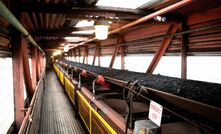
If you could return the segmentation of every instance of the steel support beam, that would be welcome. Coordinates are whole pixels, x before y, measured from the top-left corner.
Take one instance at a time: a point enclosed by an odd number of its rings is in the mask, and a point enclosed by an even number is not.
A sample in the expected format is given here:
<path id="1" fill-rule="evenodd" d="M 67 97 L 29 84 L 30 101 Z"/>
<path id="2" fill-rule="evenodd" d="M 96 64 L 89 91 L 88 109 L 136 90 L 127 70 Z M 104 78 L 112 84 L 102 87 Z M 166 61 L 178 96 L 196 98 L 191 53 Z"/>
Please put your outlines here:
<path id="1" fill-rule="evenodd" d="M 88 64 L 88 47 L 85 47 L 84 52 L 83 64 Z"/>
<path id="2" fill-rule="evenodd" d="M 22 52 L 23 54 L 22 48 L 21 33 L 20 33 L 16 30 L 13 28 L 11 32 L 11 38 L 12 54 L 13 72 L 13 83 L 14 101 L 14 110 L 15 128 L 15 132 L 18 132 L 24 118 L 24 111 L 21 110 L 24 109 L 24 91 L 23 82 L 24 84 L 23 77 L 23 65 Z"/>
<path id="3" fill-rule="evenodd" d="M 72 51 L 70 51 L 68 52 L 70 57 L 69 56 L 69 60 L 72 60 Z"/>
<path id="4" fill-rule="evenodd" d="M 96 58 L 98 49 L 97 46 L 94 51 L 93 58 L 92 66 L 93 64 L 94 66 Z"/>
<path id="5" fill-rule="evenodd" d="M 187 38 L 186 36 L 188 35 L 182 35 L 181 38 L 181 79 L 186 79 L 187 75 Z M 186 30 L 186 25 L 184 24 L 182 24 L 182 28 L 181 26 L 182 31 Z"/>
<path id="6" fill-rule="evenodd" d="M 164 38 L 159 48 L 156 52 L 146 72 L 147 73 L 153 73 L 162 56 L 164 55 L 169 45 L 170 45 L 173 38 L 174 37 L 167 37 L 169 38 Z M 167 32 L 167 35 L 176 33 L 179 27 L 179 24 L 172 24 L 169 28 Z"/>
<path id="7" fill-rule="evenodd" d="M 112 56 L 109 66 L 109 68 L 112 68 L 117 55 L 118 55 L 118 50 L 119 52 L 120 46 L 118 44 L 120 44 L 124 42 L 124 40 L 123 36 L 119 36 L 121 37 L 117 40 L 117 45 L 116 46 L 113 53 L 112 52 Z"/>
<path id="8" fill-rule="evenodd" d="M 74 61 L 76 62 L 77 61 L 76 58 L 76 49 L 72 50 L 74 51 Z"/>
<path id="9" fill-rule="evenodd" d="M 120 47 L 118 46 L 116 46 L 112 54 L 112 56 L 109 66 L 109 68 L 112 68 L 117 55 Z"/>
<path id="10" fill-rule="evenodd" d="M 83 31 L 94 30 L 94 27 L 92 26 L 87 26 L 83 27 L 77 27 L 79 28 L 73 27 L 62 29 L 53 29 L 41 30 L 30 33 L 33 35 L 31 36 L 45 36 L 60 35 L 65 35 L 70 34 L 75 31 Z M 81 36 L 80 34 L 79 36 Z"/>
<path id="11" fill-rule="evenodd" d="M 40 55 L 39 57 L 40 53 L 37 49 L 37 81 L 41 80 L 40 79 Z"/>
<path id="12" fill-rule="evenodd" d="M 88 7 L 86 8 L 69 6 L 57 4 L 57 5 L 48 4 L 36 3 L 26 2 L 24 2 L 20 4 L 20 11 L 23 12 L 27 12 L 44 13 L 59 14 L 74 15 L 81 16 L 90 15 L 94 16 L 111 17 L 115 17 L 129 19 L 137 19 L 146 14 L 150 13 L 143 10 L 135 9 L 118 8 L 112 7 L 107 7 L 97 6 L 92 8 Z"/>
<path id="13" fill-rule="evenodd" d="M 121 70 L 125 70 L 125 58 L 124 60 L 125 52 L 125 47 L 123 45 L 120 50 L 121 52 Z"/>
<path id="14" fill-rule="evenodd" d="M 31 46 L 31 54 L 32 68 L 32 84 L 34 91 L 36 89 L 37 81 L 37 48 L 33 46 L 32 48 Z"/>
<path id="15" fill-rule="evenodd" d="M 98 57 L 98 65 L 101 65 L 99 64 L 100 62 L 100 58 L 98 56 L 100 55 L 99 52 L 100 54 L 99 50 L 100 42 L 97 42 L 96 47 L 94 51 L 93 60 L 92 65 L 94 65 L 96 60 L 96 57 Z"/>
<path id="16" fill-rule="evenodd" d="M 100 61 L 101 56 L 101 49 L 99 44 L 97 52 L 98 62 L 98 66 L 102 65 L 101 64 L 101 61 L 100 63 L 101 60 Z"/>
<path id="17" fill-rule="evenodd" d="M 23 56 L 23 69 L 24 77 L 24 81 L 26 88 L 26 89 L 27 96 L 29 100 L 30 102 L 32 97 L 34 93 L 34 92 L 32 84 L 32 78 L 31 80 L 30 70 L 28 58 L 28 50 L 27 45 L 24 38 L 23 40 L 22 38 L 22 44 L 23 54 L 22 52 Z"/>
<path id="18" fill-rule="evenodd" d="M 80 46 L 78 49 L 78 56 L 79 60 L 78 60 L 80 64 L 80 59 L 81 53 Z"/>
<path id="19" fill-rule="evenodd" d="M 118 33 L 123 30 L 127 29 L 133 26 L 144 22 L 154 18 L 155 17 L 169 12 L 185 5 L 191 2 L 193 0 L 183 0 L 168 6 L 157 11 L 149 14 L 132 22 L 125 25 L 119 27 L 108 32 L 109 35 L 116 33 Z M 77 46 L 71 47 L 73 48 L 78 46 L 83 45 L 90 42 L 95 41 L 96 41 L 96 40 L 95 36 L 94 38 L 88 39 L 88 40 L 78 44 Z"/>

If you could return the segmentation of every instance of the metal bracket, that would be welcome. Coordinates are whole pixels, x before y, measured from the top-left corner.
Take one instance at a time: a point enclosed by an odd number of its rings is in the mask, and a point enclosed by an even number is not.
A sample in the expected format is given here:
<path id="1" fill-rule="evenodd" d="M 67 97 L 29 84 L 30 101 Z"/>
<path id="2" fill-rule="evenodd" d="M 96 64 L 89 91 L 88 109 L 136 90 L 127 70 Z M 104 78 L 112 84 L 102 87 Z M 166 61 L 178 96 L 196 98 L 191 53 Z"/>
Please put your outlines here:
<path id="1" fill-rule="evenodd" d="M 81 74 L 79 72 L 79 75 L 78 86 L 79 91 L 81 88 Z"/>
<path id="2" fill-rule="evenodd" d="M 93 99 L 96 99 L 96 92 L 95 88 L 96 82 L 98 78 L 94 79 L 92 83 L 92 87 Z"/>

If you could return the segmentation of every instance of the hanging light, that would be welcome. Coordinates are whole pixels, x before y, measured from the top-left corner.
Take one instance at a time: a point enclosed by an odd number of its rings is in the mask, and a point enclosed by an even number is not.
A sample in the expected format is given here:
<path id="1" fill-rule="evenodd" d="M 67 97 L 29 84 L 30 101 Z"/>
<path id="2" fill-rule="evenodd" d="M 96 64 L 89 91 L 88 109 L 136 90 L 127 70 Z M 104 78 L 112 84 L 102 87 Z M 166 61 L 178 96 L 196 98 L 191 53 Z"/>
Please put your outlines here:
<path id="1" fill-rule="evenodd" d="M 54 51 L 53 56 L 57 56 L 58 55 L 56 51 L 55 53 Z"/>
<path id="2" fill-rule="evenodd" d="M 67 46 L 64 46 L 64 52 L 68 52 L 69 50 L 69 46 L 65 45 Z"/>
<path id="3" fill-rule="evenodd" d="M 104 40 L 107 39 L 108 35 L 108 30 L 109 26 L 107 21 L 99 20 L 97 21 L 96 21 L 94 25 L 95 29 L 95 33 L 96 39 L 100 40 Z"/>
<path id="4" fill-rule="evenodd" d="M 57 55 L 61 55 L 61 50 L 57 50 Z"/>

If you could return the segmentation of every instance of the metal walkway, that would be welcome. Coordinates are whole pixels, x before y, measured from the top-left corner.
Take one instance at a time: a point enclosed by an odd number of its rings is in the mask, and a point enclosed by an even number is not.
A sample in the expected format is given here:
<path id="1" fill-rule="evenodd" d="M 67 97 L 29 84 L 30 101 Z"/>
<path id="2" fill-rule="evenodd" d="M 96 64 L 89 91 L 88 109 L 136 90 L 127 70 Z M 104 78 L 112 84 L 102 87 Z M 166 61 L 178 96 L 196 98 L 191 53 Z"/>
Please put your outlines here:
<path id="1" fill-rule="evenodd" d="M 78 134 L 85 133 L 79 121 L 75 118 L 74 114 L 73 107 L 67 96 L 56 75 L 53 70 L 49 70 L 46 74 L 45 90 L 43 92 L 43 97 L 41 116 L 39 132 L 41 134 Z"/>

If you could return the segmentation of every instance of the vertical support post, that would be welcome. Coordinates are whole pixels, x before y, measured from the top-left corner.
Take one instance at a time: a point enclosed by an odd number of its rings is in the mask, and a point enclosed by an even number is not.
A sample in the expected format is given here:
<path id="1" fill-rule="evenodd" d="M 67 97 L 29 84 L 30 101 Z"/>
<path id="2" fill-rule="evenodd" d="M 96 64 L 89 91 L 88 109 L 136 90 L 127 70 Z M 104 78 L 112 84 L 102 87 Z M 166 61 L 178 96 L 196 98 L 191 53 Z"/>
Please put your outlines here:
<path id="1" fill-rule="evenodd" d="M 112 68 L 117 55 L 119 50 L 119 46 L 116 46 L 113 53 L 112 52 L 112 56 L 109 66 L 109 68 Z"/>
<path id="2" fill-rule="evenodd" d="M 92 65 L 94 65 L 96 60 L 96 58 L 99 54 L 99 50 L 100 42 L 97 42 L 96 47 L 94 51 L 94 53 L 93 57 L 94 55 Z M 98 63 L 99 65 L 100 59 L 97 59 L 99 60 Z"/>
<path id="3" fill-rule="evenodd" d="M 93 60 L 92 65 L 96 64 L 95 63 L 96 58 L 97 54 L 97 45 L 94 51 Z"/>
<path id="4" fill-rule="evenodd" d="M 112 56 L 109 66 L 109 68 L 112 68 L 114 64 L 116 57 L 118 54 L 118 52 L 120 48 L 119 44 L 124 42 L 124 38 L 121 34 L 120 38 L 118 38 L 116 47 L 115 48 L 113 54 L 112 52 Z"/>
<path id="5" fill-rule="evenodd" d="M 87 59 L 88 55 L 88 47 L 85 47 L 84 51 L 83 64 L 88 64 L 88 57 Z"/>
<path id="6" fill-rule="evenodd" d="M 71 60 L 69 58 L 70 55 L 69 52 L 67 52 L 67 60 Z M 65 55 L 64 53 L 64 57 L 66 57 Z"/>
<path id="7" fill-rule="evenodd" d="M 164 55 L 169 45 L 171 44 L 173 37 L 171 37 L 167 38 L 163 39 L 163 40 L 159 48 L 156 52 L 146 72 L 147 73 L 153 73 L 162 56 Z M 169 28 L 167 32 L 167 35 L 176 33 L 179 27 L 179 24 L 172 24 Z"/>
<path id="8" fill-rule="evenodd" d="M 97 47 L 97 52 L 98 62 L 98 66 L 102 65 L 101 64 L 100 60 L 101 52 L 101 48 L 99 43 Z"/>
<path id="9" fill-rule="evenodd" d="M 74 49 L 71 49 L 72 57 L 72 61 L 75 61 L 75 58 Z"/>
<path id="10" fill-rule="evenodd" d="M 80 50 L 80 46 L 78 49 L 79 59 L 79 64 L 80 62 L 80 57 L 81 55 Z"/>
<path id="11" fill-rule="evenodd" d="M 70 49 L 69 53 L 69 57 L 70 55 L 69 60 L 72 61 L 72 51 Z"/>
<path id="12" fill-rule="evenodd" d="M 76 63 L 76 49 L 74 49 L 74 60 Z"/>
<path id="13" fill-rule="evenodd" d="M 186 36 L 188 35 L 182 35 L 181 38 L 181 79 L 186 79 L 187 75 L 187 40 Z M 181 27 L 181 28 L 183 32 L 186 28 L 186 25 L 183 23 Z"/>
<path id="14" fill-rule="evenodd" d="M 23 56 L 23 68 L 24 78 L 24 82 L 26 87 L 26 91 L 28 99 L 31 100 L 32 96 L 33 96 L 34 92 L 33 88 L 32 83 L 30 72 L 29 62 L 28 57 L 28 51 L 27 44 L 25 40 L 26 39 L 22 39 L 22 44 L 23 54 L 22 52 Z"/>
<path id="15" fill-rule="evenodd" d="M 125 52 L 125 47 L 123 45 L 121 48 L 121 70 L 125 70 L 125 58 L 124 60 Z"/>
<path id="16" fill-rule="evenodd" d="M 37 69 L 37 81 L 39 81 L 40 77 L 40 66 L 38 65 L 40 65 L 39 61 L 40 63 L 39 55 L 39 51 L 37 49 L 37 61 L 36 59 L 37 66 L 35 67 L 37 67 L 36 71 Z"/>
<path id="17" fill-rule="evenodd" d="M 23 63 L 22 52 L 23 54 L 22 47 L 21 34 L 16 30 L 13 28 L 11 32 L 12 33 L 11 35 L 12 53 L 13 71 L 13 83 L 14 101 L 14 107 L 15 125 L 15 131 L 18 132 L 24 118 L 24 111 L 21 110 L 24 108 L 24 98 L 23 75 Z"/>
<path id="18" fill-rule="evenodd" d="M 84 51 L 83 62 L 81 63 L 85 64 L 85 59 L 86 53 L 84 49 Z"/>
<path id="19" fill-rule="evenodd" d="M 37 79 L 37 48 L 33 46 L 31 48 L 31 53 L 32 67 L 32 81 L 33 89 L 36 89 Z"/>
<path id="20" fill-rule="evenodd" d="M 86 51 L 86 64 L 88 64 L 88 47 L 85 47 Z"/>
<path id="21" fill-rule="evenodd" d="M 39 52 L 40 65 L 40 73 L 41 75 L 43 69 L 42 66 L 43 68 L 42 63 L 42 55 L 40 51 Z"/>

